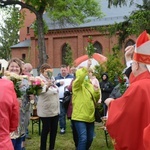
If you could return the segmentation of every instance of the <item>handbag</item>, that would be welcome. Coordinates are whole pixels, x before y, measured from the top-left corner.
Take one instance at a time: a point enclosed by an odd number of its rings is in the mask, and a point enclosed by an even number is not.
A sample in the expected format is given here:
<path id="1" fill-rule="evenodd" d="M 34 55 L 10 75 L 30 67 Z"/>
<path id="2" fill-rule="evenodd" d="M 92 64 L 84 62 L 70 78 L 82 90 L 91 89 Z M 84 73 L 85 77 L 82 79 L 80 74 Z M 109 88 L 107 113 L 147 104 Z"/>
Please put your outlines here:
<path id="1" fill-rule="evenodd" d="M 101 117 L 101 115 L 99 107 L 95 107 L 95 122 L 100 122 L 98 123 L 102 122 Z"/>
<path id="2" fill-rule="evenodd" d="M 92 98 L 95 108 L 95 115 L 94 113 L 95 118 L 95 122 L 99 122 L 98 123 L 102 122 L 101 117 L 101 115 L 100 108 L 99 108 L 94 100 L 94 98 L 91 92 L 86 88 L 89 92 L 91 94 Z"/>
<path id="3" fill-rule="evenodd" d="M 65 91 L 64 94 L 63 101 L 62 101 L 65 109 L 67 110 L 72 97 L 72 93 L 69 91 Z"/>

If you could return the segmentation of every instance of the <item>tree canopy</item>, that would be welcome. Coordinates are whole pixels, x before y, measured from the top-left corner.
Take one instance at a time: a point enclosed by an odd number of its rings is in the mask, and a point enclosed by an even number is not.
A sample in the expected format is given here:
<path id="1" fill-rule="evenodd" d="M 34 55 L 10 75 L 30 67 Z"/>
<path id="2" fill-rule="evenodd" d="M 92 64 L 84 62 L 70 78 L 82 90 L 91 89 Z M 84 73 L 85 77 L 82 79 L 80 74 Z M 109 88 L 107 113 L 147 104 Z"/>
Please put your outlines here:
<path id="1" fill-rule="evenodd" d="M 0 55 L 2 59 L 3 58 L 7 60 L 11 58 L 11 51 L 10 47 L 15 44 L 18 43 L 19 39 L 19 34 L 18 36 L 19 30 L 23 22 L 23 17 L 21 17 L 20 13 L 18 8 L 14 7 L 9 7 L 9 9 L 5 9 L 4 7 L 3 11 L 5 15 L 3 16 L 2 15 L 3 22 L 4 23 L 0 25 L 0 42 L 2 47 L 0 51 Z M 5 19 L 4 17 L 5 16 Z"/>
<path id="2" fill-rule="evenodd" d="M 39 0 L 41 1 L 33 0 L 26 0 L 22 1 L 18 0 L 0 0 L 0 6 L 2 7 L 6 7 L 9 5 L 20 5 L 22 10 L 24 8 L 28 9 L 35 14 L 36 18 L 38 35 L 37 33 L 37 36 L 38 40 L 39 60 L 39 66 L 46 62 L 47 62 L 48 57 L 46 53 L 46 49 L 44 37 L 44 27 L 43 14 L 45 11 L 48 12 L 51 19 L 62 25 L 65 25 L 66 23 L 73 24 L 79 24 L 84 22 L 87 17 L 99 17 L 99 19 L 102 15 L 101 9 L 98 2 L 95 0 Z"/>
<path id="3" fill-rule="evenodd" d="M 118 42 L 119 46 L 122 47 L 122 45 L 127 38 L 131 35 L 135 35 L 138 36 L 142 31 L 147 30 L 148 33 L 150 33 L 150 1 L 146 0 L 143 0 L 143 4 L 136 4 L 137 9 L 131 12 L 130 16 L 124 16 L 124 21 L 119 23 L 116 23 L 112 25 L 110 25 L 103 27 L 97 27 L 97 30 L 101 32 L 107 32 L 111 35 L 110 36 L 117 34 L 116 33 L 119 35 Z M 116 6 L 121 5 L 121 6 L 126 4 L 127 0 L 119 1 L 112 0 L 111 5 L 115 5 Z M 130 2 L 134 2 L 131 0 L 130 0 Z"/>

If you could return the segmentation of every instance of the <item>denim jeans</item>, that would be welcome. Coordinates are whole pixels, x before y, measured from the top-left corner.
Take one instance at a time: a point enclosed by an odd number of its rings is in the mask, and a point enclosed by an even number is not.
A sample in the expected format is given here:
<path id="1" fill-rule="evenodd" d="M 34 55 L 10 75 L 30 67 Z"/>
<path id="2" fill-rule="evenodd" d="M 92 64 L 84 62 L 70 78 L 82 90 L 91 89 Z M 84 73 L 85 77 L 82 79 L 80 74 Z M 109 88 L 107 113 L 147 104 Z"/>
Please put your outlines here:
<path id="1" fill-rule="evenodd" d="M 74 122 L 75 121 L 71 120 L 71 125 L 73 137 L 74 142 L 76 149 L 78 145 L 78 135 L 75 127 Z"/>
<path id="2" fill-rule="evenodd" d="M 15 150 L 22 150 L 22 146 L 21 146 L 23 139 L 23 137 L 18 137 L 20 138 L 12 139 L 12 142 Z"/>
<path id="3" fill-rule="evenodd" d="M 90 147 L 92 143 L 94 134 L 94 122 L 91 123 L 78 121 L 73 121 L 78 135 L 78 143 L 77 150 L 88 150 Z"/>
<path id="4" fill-rule="evenodd" d="M 59 124 L 60 128 L 62 128 L 66 129 L 66 111 L 64 107 L 62 102 L 60 102 L 60 111 L 59 120 Z"/>

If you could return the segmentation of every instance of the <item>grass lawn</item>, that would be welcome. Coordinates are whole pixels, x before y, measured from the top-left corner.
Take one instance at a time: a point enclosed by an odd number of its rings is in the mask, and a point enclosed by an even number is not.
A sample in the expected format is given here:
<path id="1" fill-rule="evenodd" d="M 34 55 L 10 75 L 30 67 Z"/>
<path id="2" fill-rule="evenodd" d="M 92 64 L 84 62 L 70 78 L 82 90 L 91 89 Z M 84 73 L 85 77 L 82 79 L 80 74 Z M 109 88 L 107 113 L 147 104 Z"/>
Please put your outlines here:
<path id="1" fill-rule="evenodd" d="M 68 119 L 67 121 L 67 127 L 66 134 L 63 135 L 59 134 L 59 127 L 58 129 L 58 133 L 56 138 L 55 149 L 56 150 L 75 150 L 74 144 L 72 136 L 72 133 L 70 125 L 70 121 Z M 113 150 L 113 145 L 112 147 L 111 141 L 109 137 L 108 138 L 109 147 L 106 146 L 105 136 L 104 133 L 103 129 L 102 129 L 99 127 L 103 125 L 100 123 L 95 123 L 95 137 L 94 139 L 91 147 L 90 150 Z M 32 135 L 31 124 L 30 122 L 29 129 L 29 134 L 31 137 L 31 139 L 27 139 L 26 142 L 26 150 L 39 150 L 40 142 L 40 136 L 38 134 L 38 126 L 36 123 L 34 126 L 34 132 Z"/>

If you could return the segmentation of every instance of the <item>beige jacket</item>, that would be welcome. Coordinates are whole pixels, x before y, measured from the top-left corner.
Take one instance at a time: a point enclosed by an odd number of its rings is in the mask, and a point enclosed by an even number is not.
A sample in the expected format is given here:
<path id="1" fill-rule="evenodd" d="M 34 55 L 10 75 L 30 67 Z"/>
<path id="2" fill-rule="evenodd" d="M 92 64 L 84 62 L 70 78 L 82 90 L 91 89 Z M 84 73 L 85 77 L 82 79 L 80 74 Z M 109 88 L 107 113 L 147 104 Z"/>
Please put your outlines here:
<path id="1" fill-rule="evenodd" d="M 59 98 L 59 93 L 58 88 L 57 86 L 53 86 L 49 87 L 49 88 L 46 92 L 46 79 L 44 78 L 45 77 L 41 75 L 39 76 L 43 79 L 41 80 L 45 80 L 45 84 L 43 87 L 43 89 L 42 93 L 38 96 L 37 109 L 37 115 L 40 117 L 51 117 L 56 116 L 60 113 Z"/>

